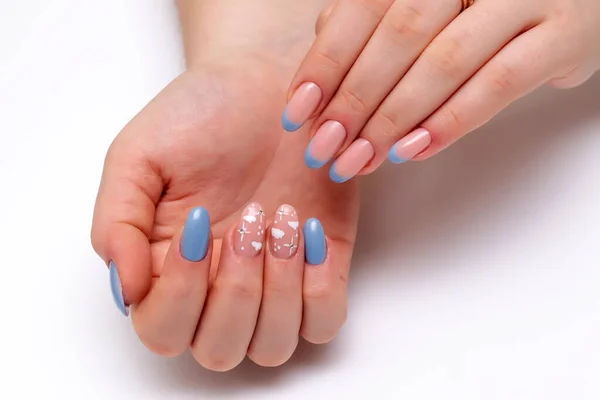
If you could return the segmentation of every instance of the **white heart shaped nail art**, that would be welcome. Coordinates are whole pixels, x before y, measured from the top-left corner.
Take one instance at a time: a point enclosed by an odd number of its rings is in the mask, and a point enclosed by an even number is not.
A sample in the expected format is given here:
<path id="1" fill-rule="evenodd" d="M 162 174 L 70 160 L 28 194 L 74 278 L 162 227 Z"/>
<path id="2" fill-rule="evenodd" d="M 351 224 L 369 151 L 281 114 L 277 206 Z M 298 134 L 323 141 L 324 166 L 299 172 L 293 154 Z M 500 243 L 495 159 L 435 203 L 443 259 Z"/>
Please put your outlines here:
<path id="1" fill-rule="evenodd" d="M 276 228 L 272 228 L 271 231 L 272 236 L 277 239 L 280 239 L 285 236 L 285 232 L 282 230 Z"/>
<path id="2" fill-rule="evenodd" d="M 263 244 L 260 242 L 252 241 L 251 244 L 253 248 L 257 251 L 260 251 L 262 248 Z"/>
<path id="3" fill-rule="evenodd" d="M 297 221 L 288 221 L 287 223 L 292 229 L 297 230 L 298 226 L 299 226 L 299 222 Z"/>
<path id="4" fill-rule="evenodd" d="M 243 218 L 246 222 L 251 223 L 257 222 L 255 221 L 257 220 L 255 216 L 246 215 L 248 216 L 243 216 Z"/>

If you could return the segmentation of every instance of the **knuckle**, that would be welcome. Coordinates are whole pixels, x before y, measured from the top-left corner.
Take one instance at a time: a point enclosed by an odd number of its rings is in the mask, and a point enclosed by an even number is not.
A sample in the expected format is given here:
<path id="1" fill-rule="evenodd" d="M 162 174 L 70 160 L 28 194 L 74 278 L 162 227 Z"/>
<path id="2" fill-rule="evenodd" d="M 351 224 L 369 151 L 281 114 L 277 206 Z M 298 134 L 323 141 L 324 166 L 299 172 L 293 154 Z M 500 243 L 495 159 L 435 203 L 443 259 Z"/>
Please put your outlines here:
<path id="1" fill-rule="evenodd" d="M 227 283 L 227 291 L 232 297 L 241 301 L 260 302 L 262 294 L 262 288 L 257 284 L 253 282 L 247 281 L 240 279 L 233 279 Z"/>
<path id="2" fill-rule="evenodd" d="M 494 71 L 490 74 L 490 79 L 486 82 L 488 82 L 489 89 L 492 95 L 500 95 L 504 97 L 508 96 L 512 98 L 519 94 L 519 73 L 512 67 L 505 64 L 500 64 L 495 67 Z"/>
<path id="3" fill-rule="evenodd" d="M 343 69 L 339 54 L 336 54 L 335 50 L 327 49 L 317 49 L 314 54 L 315 60 L 314 65 L 318 65 L 320 69 L 338 71 Z"/>
<path id="4" fill-rule="evenodd" d="M 422 11 L 415 6 L 408 4 L 398 7 L 394 7 L 389 11 L 388 15 L 382 23 L 382 28 L 386 30 L 389 36 L 394 40 L 402 38 L 400 44 L 406 44 L 406 37 L 418 37 L 423 35 L 425 31 L 426 20 Z"/>
<path id="5" fill-rule="evenodd" d="M 439 110 L 438 117 L 441 122 L 441 124 L 446 132 L 461 132 L 465 126 L 465 122 L 462 116 L 452 107 L 447 105 Z"/>
<path id="6" fill-rule="evenodd" d="M 377 136 L 382 136 L 388 138 L 396 136 L 401 129 L 396 116 L 391 114 L 387 111 L 382 109 L 383 110 L 378 111 L 373 118 L 374 125 L 378 127 L 376 131 Z"/>
<path id="7" fill-rule="evenodd" d="M 356 4 L 357 4 L 366 12 L 375 18 L 380 19 L 384 16 L 386 12 L 393 0 L 351 0 Z"/>
<path id="8" fill-rule="evenodd" d="M 464 51 L 463 46 L 460 41 L 454 38 L 447 38 L 440 41 L 436 44 L 434 43 L 428 52 L 425 53 L 425 59 L 428 65 L 432 67 L 450 79 L 455 80 L 460 78 L 462 74 L 462 65 L 460 60 L 464 59 Z"/>
<path id="9" fill-rule="evenodd" d="M 358 93 L 352 90 L 345 89 L 340 91 L 339 95 L 343 102 L 353 113 L 361 115 L 365 115 L 368 111 L 368 107 L 365 101 L 361 97 Z"/>
<path id="10" fill-rule="evenodd" d="M 332 287 L 328 285 L 324 286 L 305 286 L 303 289 L 303 297 L 305 301 L 327 302 L 332 299 L 334 295 L 334 291 Z"/>

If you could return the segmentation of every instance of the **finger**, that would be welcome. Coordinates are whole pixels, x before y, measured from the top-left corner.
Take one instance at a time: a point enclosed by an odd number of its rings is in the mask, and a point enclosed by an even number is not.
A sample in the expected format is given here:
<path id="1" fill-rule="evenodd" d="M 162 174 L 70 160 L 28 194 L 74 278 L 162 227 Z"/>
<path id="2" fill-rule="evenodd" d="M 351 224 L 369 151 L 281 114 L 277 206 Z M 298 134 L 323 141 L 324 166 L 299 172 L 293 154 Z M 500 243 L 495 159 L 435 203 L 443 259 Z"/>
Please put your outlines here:
<path id="1" fill-rule="evenodd" d="M 124 315 L 128 315 L 128 305 L 140 302 L 148 291 L 150 287 L 152 272 L 150 249 L 148 238 L 151 234 L 154 219 L 155 205 L 158 201 L 162 192 L 163 186 L 161 177 L 156 173 L 143 153 L 120 136 L 113 144 L 108 152 L 95 207 L 91 238 L 94 249 L 110 267 L 110 278 L 111 288 L 116 305 Z"/>
<path id="2" fill-rule="evenodd" d="M 447 101 L 454 93 L 500 50 L 523 31 L 539 23 L 543 17 L 540 11 L 530 3 L 516 2 L 516 0 L 509 0 L 504 2 L 480 1 L 459 15 L 427 48 L 373 115 L 360 135 L 374 146 L 376 155 L 367 168 L 361 172 L 367 173 L 373 170 L 383 162 L 392 144 L 404 136 Z"/>
<path id="3" fill-rule="evenodd" d="M 266 218 L 261 205 L 253 203 L 246 207 L 236 228 L 225 235 L 222 243 L 220 261 L 216 279 L 210 290 L 207 303 L 192 345 L 192 352 L 197 361 L 206 368 L 217 371 L 224 371 L 232 369 L 244 359 L 256 325 L 262 294 L 263 264 L 264 260 L 263 253 L 264 234 L 266 229 Z"/>
<path id="4" fill-rule="evenodd" d="M 323 112 L 315 121 L 311 130 L 314 136 L 307 149 L 306 159 L 318 162 L 308 162 L 309 166 L 318 167 L 325 165 L 341 149 L 345 149 L 355 138 L 373 113 L 427 46 L 460 12 L 461 2 L 457 0 L 452 1 L 446 0 L 406 0 L 396 2 L 391 6 L 336 93 Z M 332 137 L 330 127 L 331 123 L 337 123 L 344 132 L 338 136 L 345 136 L 342 140 L 326 140 Z M 360 170 L 370 159 L 361 161 L 365 164 L 356 163 L 356 170 L 352 175 Z M 311 154 L 314 148 L 317 154 Z"/>
<path id="5" fill-rule="evenodd" d="M 564 32 L 547 22 L 523 34 L 513 41 L 488 63 L 459 91 L 444 105 L 423 123 L 423 129 L 430 137 L 431 144 L 424 148 L 406 152 L 403 148 L 403 138 L 392 150 L 394 156 L 403 159 L 423 160 L 439 152 L 469 132 L 484 124 L 511 103 L 542 85 L 555 76 L 562 74 L 569 69 L 568 61 L 579 52 L 577 43 L 564 39 Z"/>
<path id="6" fill-rule="evenodd" d="M 258 322 L 247 355 L 258 365 L 273 367 L 285 363 L 292 355 L 297 345 L 302 317 L 302 283 L 304 263 L 303 245 L 300 240 L 298 215 L 293 207 L 288 205 L 282 205 L 274 215 L 267 240 L 268 250 L 265 254 L 265 264 L 263 284 L 263 293 Z"/>
<path id="7" fill-rule="evenodd" d="M 190 211 L 182 233 L 175 235 L 168 250 L 160 277 L 140 304 L 132 307 L 132 321 L 140 339 L 152 351 L 165 356 L 175 356 L 184 352 L 192 342 L 204 304 L 208 285 L 208 276 L 212 253 L 209 213 L 203 207 L 197 207 Z"/>
<path id="8" fill-rule="evenodd" d="M 317 20 L 315 27 L 315 32 L 318 36 L 320 32 L 330 16 L 337 2 L 337 0 L 335 0 L 320 13 Z"/>
<path id="9" fill-rule="evenodd" d="M 282 124 L 285 130 L 290 131 L 298 130 L 313 114 L 323 108 L 329 101 L 383 17 L 393 0 L 339 0 L 301 65 L 290 87 L 290 97 L 282 118 Z"/>
<path id="10" fill-rule="evenodd" d="M 347 311 L 347 277 L 352 251 L 350 246 L 342 242 L 329 240 L 325 235 L 323 227 L 318 219 L 311 218 L 304 224 L 305 257 L 306 261 L 304 274 L 303 291 L 303 316 L 301 330 L 301 334 L 307 341 L 318 344 L 328 342 L 336 336 L 346 319 Z"/>

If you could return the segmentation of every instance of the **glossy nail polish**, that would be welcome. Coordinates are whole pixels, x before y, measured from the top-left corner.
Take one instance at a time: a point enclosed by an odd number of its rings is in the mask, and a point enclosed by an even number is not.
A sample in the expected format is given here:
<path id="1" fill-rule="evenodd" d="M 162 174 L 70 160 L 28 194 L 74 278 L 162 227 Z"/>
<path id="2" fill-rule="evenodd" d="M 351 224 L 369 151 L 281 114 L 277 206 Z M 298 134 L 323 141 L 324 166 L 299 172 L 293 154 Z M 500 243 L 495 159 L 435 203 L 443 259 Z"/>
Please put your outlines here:
<path id="1" fill-rule="evenodd" d="M 181 241 L 181 253 L 184 258 L 189 261 L 194 262 L 200 261 L 204 259 L 207 253 L 210 236 L 210 219 L 208 211 L 202 207 L 193 208 L 188 215 L 184 228 Z"/>
<path id="2" fill-rule="evenodd" d="M 322 91 L 315 83 L 307 82 L 299 86 L 292 96 L 284 111 L 282 119 L 282 125 L 285 130 L 289 132 L 295 131 L 301 128 L 305 122 L 309 119 L 319 104 L 322 98 Z"/>
<path id="3" fill-rule="evenodd" d="M 257 256 L 261 251 L 263 247 L 266 225 L 266 221 L 265 214 L 261 205 L 257 203 L 251 203 L 246 207 L 242 213 L 241 218 L 234 233 L 234 241 L 233 245 L 235 253 L 240 256 L 249 258 Z"/>
<path id="4" fill-rule="evenodd" d="M 332 165 L 329 173 L 331 180 L 337 183 L 342 183 L 347 181 L 353 177 L 358 173 L 370 162 L 374 155 L 374 149 L 370 142 L 363 138 L 359 138 L 352 143 L 344 152 Z"/>
<path id="5" fill-rule="evenodd" d="M 298 216 L 294 208 L 289 205 L 281 205 L 278 209 L 274 217 L 273 223 L 270 230 L 270 249 L 272 254 L 277 258 L 288 259 L 294 256 L 297 252 L 299 240 L 299 221 Z"/>
<path id="6" fill-rule="evenodd" d="M 116 264 L 111 260 L 109 264 L 109 273 L 110 285 L 113 299 L 120 312 L 125 316 L 129 316 L 129 311 L 128 307 L 125 303 L 123 295 L 121 283 L 119 275 L 117 269 Z"/>
<path id="7" fill-rule="evenodd" d="M 346 131 L 343 125 L 336 121 L 327 121 L 320 127 L 306 149 L 305 156 L 305 162 L 307 166 L 313 169 L 319 168 L 325 165 L 337 152 L 346 138 Z"/>
<path id="8" fill-rule="evenodd" d="M 312 265 L 320 265 L 325 261 L 327 253 L 327 249 L 325 236 L 323 227 L 319 220 L 315 218 L 308 219 L 304 226 L 305 256 L 306 262 Z"/>
<path id="9" fill-rule="evenodd" d="M 393 163 L 397 164 L 407 162 L 426 149 L 431 143 L 431 135 L 425 128 L 419 128 L 405 136 L 392 146 L 388 154 L 388 159 Z"/>

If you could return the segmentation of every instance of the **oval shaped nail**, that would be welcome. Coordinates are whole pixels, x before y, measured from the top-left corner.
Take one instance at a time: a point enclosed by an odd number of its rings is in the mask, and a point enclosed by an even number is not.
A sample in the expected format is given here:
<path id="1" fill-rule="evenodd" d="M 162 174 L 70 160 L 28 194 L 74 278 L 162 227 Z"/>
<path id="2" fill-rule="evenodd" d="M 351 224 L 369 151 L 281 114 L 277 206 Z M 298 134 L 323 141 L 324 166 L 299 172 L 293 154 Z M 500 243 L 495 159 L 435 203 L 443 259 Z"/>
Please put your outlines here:
<path id="1" fill-rule="evenodd" d="M 184 258 L 189 261 L 194 262 L 200 261 L 204 259 L 207 253 L 210 236 L 210 219 L 208 211 L 202 207 L 193 208 L 188 215 L 184 228 L 181 241 L 181 253 Z"/>
<path id="2" fill-rule="evenodd" d="M 273 218 L 273 222 L 270 229 L 271 236 L 270 249 L 274 257 L 282 259 L 288 259 L 294 256 L 297 252 L 299 241 L 299 222 L 296 210 L 291 206 L 286 204 L 279 207 Z"/>
<path id="3" fill-rule="evenodd" d="M 319 220 L 315 218 L 311 218 L 306 221 L 304 228 L 305 254 L 305 259 L 308 264 L 315 265 L 320 265 L 325 261 L 327 253 L 327 246 L 323 227 Z"/>
<path id="4" fill-rule="evenodd" d="M 388 158 L 391 162 L 397 164 L 409 161 L 417 155 L 425 150 L 431 143 L 431 135 L 425 128 L 419 128 L 405 136 L 393 145 L 389 151 Z"/>
<path id="5" fill-rule="evenodd" d="M 319 86 L 311 82 L 305 82 L 297 88 L 287 105 L 282 116 L 282 125 L 285 130 L 289 132 L 293 132 L 301 128 L 318 106 L 322 98 L 322 92 Z"/>
<path id="6" fill-rule="evenodd" d="M 109 264 L 109 273 L 110 285 L 113 299 L 117 307 L 122 314 L 127 317 L 129 315 L 129 311 L 128 307 L 125 303 L 120 279 L 117 268 L 115 263 L 111 260 Z"/>
<path id="7" fill-rule="evenodd" d="M 308 167 L 314 169 L 320 168 L 329 162 L 331 159 L 337 152 L 343 143 L 346 137 L 346 131 L 343 125 L 337 121 L 330 120 L 324 123 L 318 130 L 306 149 L 305 156 L 305 162 Z"/>
<path id="8" fill-rule="evenodd" d="M 375 153 L 373 146 L 367 139 L 359 138 L 352 143 L 338 158 L 332 165 L 329 173 L 331 180 L 337 183 L 342 183 L 347 181 L 353 177 L 363 169 L 372 159 Z"/>
<path id="9" fill-rule="evenodd" d="M 263 247 L 266 228 L 266 217 L 263 207 L 258 203 L 254 202 L 246 206 L 241 216 L 234 235 L 234 241 L 233 245 L 235 253 L 243 257 L 251 258 L 257 256 L 261 253 Z"/>

